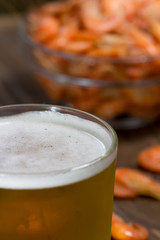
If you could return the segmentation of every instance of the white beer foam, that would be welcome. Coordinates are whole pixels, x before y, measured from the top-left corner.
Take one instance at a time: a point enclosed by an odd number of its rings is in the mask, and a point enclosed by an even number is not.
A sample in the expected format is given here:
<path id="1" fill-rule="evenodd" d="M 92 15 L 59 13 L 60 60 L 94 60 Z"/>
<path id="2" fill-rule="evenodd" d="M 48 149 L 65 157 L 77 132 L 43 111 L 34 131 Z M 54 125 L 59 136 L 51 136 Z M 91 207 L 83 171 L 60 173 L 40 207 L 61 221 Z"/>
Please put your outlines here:
<path id="1" fill-rule="evenodd" d="M 82 119 L 71 115 L 63 114 L 53 111 L 45 111 L 40 112 L 29 112 L 12 116 L 0 118 L 0 187 L 4 188 L 25 189 L 45 188 L 65 185 L 80 181 L 96 174 L 109 165 L 115 156 L 110 156 L 109 160 L 101 163 L 95 164 L 91 167 L 87 167 L 88 164 L 105 155 L 111 144 L 111 136 L 99 125 L 88 120 Z M 75 170 L 72 168 L 78 168 Z"/>

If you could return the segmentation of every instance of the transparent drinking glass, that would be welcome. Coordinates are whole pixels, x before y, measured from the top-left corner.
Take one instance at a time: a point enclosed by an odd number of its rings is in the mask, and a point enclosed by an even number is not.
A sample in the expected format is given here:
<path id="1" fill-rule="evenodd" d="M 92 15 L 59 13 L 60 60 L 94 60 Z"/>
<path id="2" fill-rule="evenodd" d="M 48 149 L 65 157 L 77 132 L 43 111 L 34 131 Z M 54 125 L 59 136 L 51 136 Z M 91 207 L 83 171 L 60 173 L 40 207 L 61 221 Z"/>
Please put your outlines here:
<path id="1" fill-rule="evenodd" d="M 29 137 L 34 138 L 33 131 L 29 128 L 32 120 L 41 132 L 42 123 L 47 122 L 52 127 L 56 124 L 61 127 L 66 126 L 67 128 L 79 131 L 91 136 L 103 145 L 105 150 L 103 154 L 83 164 L 72 167 L 67 167 L 61 170 L 52 170 L 52 166 L 48 166 L 50 170 L 45 170 L 45 165 L 40 172 L 33 167 L 32 171 L 26 171 L 25 167 L 28 163 L 29 159 L 26 157 L 23 170 L 16 172 L 15 167 L 13 170 L 13 159 L 10 145 L 15 146 L 15 142 L 10 141 L 3 149 L 3 141 L 0 141 L 0 146 L 2 153 L 0 157 L 0 207 L 1 211 L 0 224 L 0 231 L 1 239 L 6 240 L 10 239 L 15 240 L 47 240 L 51 239 L 62 240 L 109 240 L 111 236 L 111 226 L 115 170 L 117 150 L 117 137 L 115 131 L 104 121 L 90 114 L 74 109 L 66 107 L 47 105 L 28 104 L 24 105 L 16 105 L 0 107 L 0 139 L 6 137 L 10 138 L 10 129 L 12 129 L 16 138 L 19 133 L 19 126 L 24 125 Z M 45 117 L 45 121 L 40 117 L 46 114 L 63 117 L 59 121 Z M 34 144 L 25 141 L 28 151 L 32 150 L 38 153 L 42 149 L 34 150 Z M 30 114 L 38 114 L 39 117 L 29 119 Z M 26 138 L 25 131 L 21 128 L 23 139 Z M 86 153 L 92 152 L 95 146 L 92 146 Z M 8 153 L 10 150 L 10 155 L 5 156 L 3 151 Z M 80 152 L 80 158 L 84 156 L 84 152 Z M 4 160 L 9 167 L 4 168 Z M 59 137 L 64 138 L 62 131 Z M 21 147 L 19 152 L 23 153 L 23 148 Z M 31 152 L 25 156 L 32 156 Z M 50 129 L 48 126 L 48 134 L 50 134 Z M 79 120 L 84 124 L 79 125 Z M 22 147 L 22 142 L 18 142 Z M 4 135 L 1 133 L 3 128 Z M 16 151 L 16 146 L 13 150 Z"/>

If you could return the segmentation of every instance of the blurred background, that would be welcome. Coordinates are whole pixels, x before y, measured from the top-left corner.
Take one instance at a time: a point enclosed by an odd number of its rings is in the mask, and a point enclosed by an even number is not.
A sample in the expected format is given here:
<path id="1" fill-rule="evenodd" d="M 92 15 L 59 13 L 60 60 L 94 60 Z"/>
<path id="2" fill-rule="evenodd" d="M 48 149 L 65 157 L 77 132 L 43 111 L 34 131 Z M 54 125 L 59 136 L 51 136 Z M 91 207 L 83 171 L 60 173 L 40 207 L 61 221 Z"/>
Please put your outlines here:
<path id="1" fill-rule="evenodd" d="M 41 5 L 43 3 L 47 1 L 45 0 L 0 0 L 0 11 L 1 15 L 3 13 L 17 13 L 22 12 L 26 10 L 31 6 L 37 5 Z"/>

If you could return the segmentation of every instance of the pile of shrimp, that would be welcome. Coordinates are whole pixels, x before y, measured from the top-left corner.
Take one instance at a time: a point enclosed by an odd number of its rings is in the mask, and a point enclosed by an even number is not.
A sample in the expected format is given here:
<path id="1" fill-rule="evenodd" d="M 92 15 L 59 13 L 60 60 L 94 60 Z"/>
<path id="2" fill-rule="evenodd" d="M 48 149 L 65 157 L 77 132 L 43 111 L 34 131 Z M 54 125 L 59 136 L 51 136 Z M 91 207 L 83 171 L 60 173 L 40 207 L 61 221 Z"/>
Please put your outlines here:
<path id="1" fill-rule="evenodd" d="M 39 66 L 49 72 L 49 75 L 54 74 L 53 79 L 39 75 L 37 79 L 52 100 L 57 103 L 64 103 L 81 110 L 87 111 L 104 119 L 112 119 L 121 116 L 135 116 L 140 118 L 155 119 L 160 116 L 160 84 L 156 84 L 153 80 L 159 78 L 160 72 L 160 33 L 160 0 L 66 0 L 68 1 L 46 3 L 40 7 L 31 10 L 28 15 L 26 29 L 31 39 L 47 49 L 59 51 L 56 53 L 50 54 L 37 48 L 33 48 L 33 55 Z M 117 87 L 116 83 L 132 83 L 131 87 Z M 58 75 L 63 77 L 65 74 L 65 81 L 59 80 Z M 93 85 L 88 85 L 87 78 L 92 80 Z M 143 85 L 134 85 L 137 81 L 141 81 Z M 70 81 L 70 77 L 74 78 L 74 83 Z M 151 85 L 144 84 L 147 80 Z M 114 85 L 104 86 L 105 83 Z M 61 53 L 66 54 L 65 57 Z M 77 80 L 84 79 L 79 82 Z"/>
<path id="2" fill-rule="evenodd" d="M 53 49 L 57 49 L 69 52 L 78 53 L 84 53 L 90 56 L 124 57 L 145 55 L 156 56 L 160 54 L 160 19 L 159 15 L 160 9 L 160 0 L 114 0 L 110 1 L 106 0 L 67 0 L 69 1 L 48 3 L 30 13 L 29 20 L 29 32 L 35 40 Z"/>
<path id="3" fill-rule="evenodd" d="M 115 181 L 114 194 L 114 198 L 127 198 L 132 199 L 140 195 L 151 197 L 157 200 L 160 200 L 160 182 L 156 180 L 152 177 L 142 171 L 128 168 L 117 168 L 116 171 Z M 123 219 L 113 212 L 112 217 L 112 229 L 111 234 L 113 239 L 126 240 L 144 240 L 148 239 L 149 233 L 145 227 L 140 225 L 136 223 L 125 223 Z M 138 164 L 140 167 L 148 171 L 158 174 L 160 174 L 160 145 L 153 145 L 155 146 L 148 147 L 142 150 L 137 156 Z"/>

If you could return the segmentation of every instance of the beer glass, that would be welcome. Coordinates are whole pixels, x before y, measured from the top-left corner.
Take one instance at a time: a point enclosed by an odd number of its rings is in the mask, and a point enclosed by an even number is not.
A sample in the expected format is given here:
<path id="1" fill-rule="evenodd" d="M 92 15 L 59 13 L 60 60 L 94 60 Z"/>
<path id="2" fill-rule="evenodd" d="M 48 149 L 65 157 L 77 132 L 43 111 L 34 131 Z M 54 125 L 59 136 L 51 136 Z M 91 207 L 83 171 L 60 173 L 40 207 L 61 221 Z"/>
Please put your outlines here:
<path id="1" fill-rule="evenodd" d="M 92 115 L 75 109 L 59 106 L 32 104 L 25 104 L 0 107 L 0 239 L 5 240 L 109 240 L 111 236 L 111 224 L 113 200 L 114 179 L 117 149 L 117 137 L 115 132 L 107 123 Z"/>

